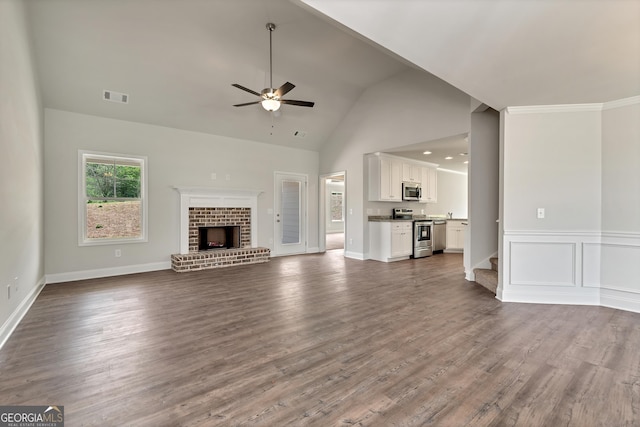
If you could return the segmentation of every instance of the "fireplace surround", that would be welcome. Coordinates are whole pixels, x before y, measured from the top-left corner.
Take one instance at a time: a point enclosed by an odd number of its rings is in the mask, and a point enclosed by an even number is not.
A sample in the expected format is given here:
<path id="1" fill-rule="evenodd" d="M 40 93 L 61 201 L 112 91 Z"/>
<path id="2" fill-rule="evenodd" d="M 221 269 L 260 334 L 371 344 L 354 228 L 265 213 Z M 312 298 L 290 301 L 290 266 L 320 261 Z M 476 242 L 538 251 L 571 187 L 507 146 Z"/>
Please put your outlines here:
<path id="1" fill-rule="evenodd" d="M 270 249 L 256 246 L 257 236 L 257 198 L 261 191 L 245 190 L 228 190 L 188 187 L 174 187 L 180 193 L 180 253 L 171 255 L 172 270 L 181 272 L 223 267 L 234 265 L 264 262 L 268 261 L 270 256 Z M 225 241 L 228 235 L 234 241 L 232 247 L 218 248 L 211 250 L 200 245 L 201 230 L 215 227 L 232 230 L 229 235 L 225 234 Z"/>

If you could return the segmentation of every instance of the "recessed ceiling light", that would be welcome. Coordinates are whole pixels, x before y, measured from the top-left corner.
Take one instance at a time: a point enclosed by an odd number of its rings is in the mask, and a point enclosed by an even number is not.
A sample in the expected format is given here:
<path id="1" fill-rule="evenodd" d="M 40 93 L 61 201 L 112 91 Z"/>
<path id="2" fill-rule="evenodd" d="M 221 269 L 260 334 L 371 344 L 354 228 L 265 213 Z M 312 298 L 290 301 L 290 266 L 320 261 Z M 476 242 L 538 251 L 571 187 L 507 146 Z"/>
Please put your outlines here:
<path id="1" fill-rule="evenodd" d="M 463 153 L 459 153 L 460 156 L 466 156 L 469 154 L 465 152 Z"/>
<path id="2" fill-rule="evenodd" d="M 450 160 L 454 158 L 452 156 L 448 156 L 444 158 L 447 160 Z"/>
<path id="3" fill-rule="evenodd" d="M 423 154 L 425 155 L 429 155 L 433 153 L 430 151 L 424 151 Z"/>
<path id="4" fill-rule="evenodd" d="M 470 162 L 468 160 L 463 162 L 464 164 L 468 164 Z"/>

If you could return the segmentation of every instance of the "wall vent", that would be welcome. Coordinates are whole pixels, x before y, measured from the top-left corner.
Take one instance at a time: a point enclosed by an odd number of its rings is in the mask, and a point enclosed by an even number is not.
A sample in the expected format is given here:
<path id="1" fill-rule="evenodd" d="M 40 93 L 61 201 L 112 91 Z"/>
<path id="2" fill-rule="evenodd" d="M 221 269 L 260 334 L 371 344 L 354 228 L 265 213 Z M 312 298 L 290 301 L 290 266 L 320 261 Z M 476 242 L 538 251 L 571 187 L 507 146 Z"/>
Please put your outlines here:
<path id="1" fill-rule="evenodd" d="M 104 90 L 103 93 L 103 99 L 107 101 L 119 103 L 124 103 L 124 104 L 128 103 L 129 98 L 128 94 L 121 93 L 109 90 Z"/>

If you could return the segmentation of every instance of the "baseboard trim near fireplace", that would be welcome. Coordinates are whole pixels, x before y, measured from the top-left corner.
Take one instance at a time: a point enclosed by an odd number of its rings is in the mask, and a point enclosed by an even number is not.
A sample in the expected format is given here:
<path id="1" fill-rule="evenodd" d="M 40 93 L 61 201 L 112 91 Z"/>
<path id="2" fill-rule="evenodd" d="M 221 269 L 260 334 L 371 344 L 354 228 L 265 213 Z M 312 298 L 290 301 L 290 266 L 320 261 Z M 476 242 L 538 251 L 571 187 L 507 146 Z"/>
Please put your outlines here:
<path id="1" fill-rule="evenodd" d="M 170 260 L 165 262 L 160 262 L 125 266 L 108 268 L 78 271 L 64 273 L 48 274 L 46 276 L 46 284 L 69 282 L 90 279 L 123 275 L 171 269 L 171 264 Z"/>

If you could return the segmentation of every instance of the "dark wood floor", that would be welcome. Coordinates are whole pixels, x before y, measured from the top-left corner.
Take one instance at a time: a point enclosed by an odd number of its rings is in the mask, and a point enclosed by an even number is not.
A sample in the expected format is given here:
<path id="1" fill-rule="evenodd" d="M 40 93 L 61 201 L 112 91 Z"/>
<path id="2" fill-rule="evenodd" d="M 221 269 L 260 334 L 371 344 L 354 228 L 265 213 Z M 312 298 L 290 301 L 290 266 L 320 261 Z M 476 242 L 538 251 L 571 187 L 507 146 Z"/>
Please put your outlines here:
<path id="1" fill-rule="evenodd" d="M 216 426 L 252 425 L 275 426 L 423 426 L 640 426 L 640 315 L 601 307 L 502 304 L 483 288 L 463 279 L 461 254 L 445 254 L 419 260 L 390 263 L 344 259 L 340 250 L 322 254 L 277 258 L 265 264 L 181 274 L 166 271 L 47 286 L 0 353 L 0 404 L 64 405 L 67 426 Z"/>

